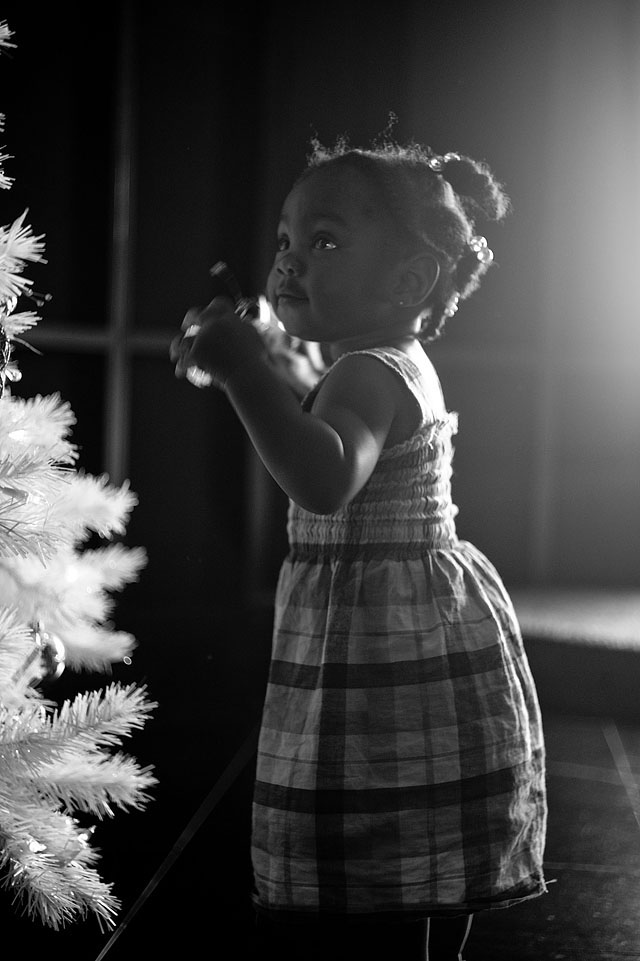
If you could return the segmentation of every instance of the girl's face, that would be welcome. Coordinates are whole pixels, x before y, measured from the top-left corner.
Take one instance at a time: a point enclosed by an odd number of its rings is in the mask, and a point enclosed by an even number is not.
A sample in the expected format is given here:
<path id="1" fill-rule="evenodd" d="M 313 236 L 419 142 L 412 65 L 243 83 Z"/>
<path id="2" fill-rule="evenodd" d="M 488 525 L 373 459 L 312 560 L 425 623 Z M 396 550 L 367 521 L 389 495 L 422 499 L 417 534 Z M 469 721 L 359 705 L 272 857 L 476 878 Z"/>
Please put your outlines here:
<path id="1" fill-rule="evenodd" d="M 397 315 L 397 298 L 392 295 L 400 257 L 389 218 L 377 210 L 373 190 L 365 177 L 350 167 L 317 169 L 292 189 L 283 206 L 278 231 L 277 250 L 268 281 L 268 297 L 278 317 L 289 334 L 304 340 L 331 343 L 355 337 L 366 339 L 367 333 L 385 328 Z"/>

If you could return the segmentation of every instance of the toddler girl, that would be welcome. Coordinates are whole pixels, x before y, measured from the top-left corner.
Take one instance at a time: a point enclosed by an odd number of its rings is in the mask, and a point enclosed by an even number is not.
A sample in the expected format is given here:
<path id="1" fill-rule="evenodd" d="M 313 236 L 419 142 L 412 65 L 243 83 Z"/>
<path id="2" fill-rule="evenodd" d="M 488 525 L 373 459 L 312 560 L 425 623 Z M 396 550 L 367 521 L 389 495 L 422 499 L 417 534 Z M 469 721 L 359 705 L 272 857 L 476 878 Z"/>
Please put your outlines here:
<path id="1" fill-rule="evenodd" d="M 447 410 L 438 378 L 424 348 L 476 287 L 494 257 L 485 239 L 476 232 L 477 218 L 501 219 L 509 201 L 486 165 L 455 153 L 439 156 L 415 144 L 404 147 L 388 142 L 361 151 L 341 141 L 331 151 L 316 144 L 308 166 L 284 201 L 267 289 L 269 301 L 289 336 L 321 345 L 331 365 L 301 403 L 270 363 L 264 340 L 251 324 L 241 323 L 224 296 L 186 314 L 183 329 L 196 336 L 175 339 L 171 351 L 178 377 L 197 364 L 225 392 L 268 470 L 290 498 L 288 525 L 290 551 L 282 566 L 277 590 L 272 655 L 259 744 L 253 810 L 252 853 L 259 929 L 265 932 L 260 957 L 388 958 L 451 961 L 460 957 L 475 912 L 512 905 L 545 892 L 542 864 L 546 819 L 543 736 L 538 702 L 513 608 L 498 573 L 480 551 L 457 537 L 450 485 L 455 414 Z"/>

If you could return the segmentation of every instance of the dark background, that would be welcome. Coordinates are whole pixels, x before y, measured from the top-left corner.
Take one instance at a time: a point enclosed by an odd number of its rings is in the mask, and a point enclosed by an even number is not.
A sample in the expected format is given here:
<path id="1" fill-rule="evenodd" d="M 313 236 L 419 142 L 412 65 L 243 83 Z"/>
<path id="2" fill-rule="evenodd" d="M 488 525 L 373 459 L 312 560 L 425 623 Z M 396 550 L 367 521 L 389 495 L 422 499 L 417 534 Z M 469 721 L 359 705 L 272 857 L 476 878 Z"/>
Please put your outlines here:
<path id="1" fill-rule="evenodd" d="M 31 269 L 35 288 L 54 295 L 32 339 L 43 355 L 20 351 L 21 396 L 59 392 L 76 413 L 82 469 L 129 483 L 140 498 L 123 541 L 147 549 L 149 566 L 118 598 L 115 622 L 139 640 L 132 666 L 114 668 L 114 679 L 146 683 L 160 708 L 127 749 L 154 766 L 161 783 L 147 812 L 122 815 L 97 829 L 105 873 L 130 909 L 199 805 L 257 723 L 266 675 L 273 586 L 284 549 L 285 500 L 256 462 L 223 395 L 176 381 L 166 351 L 187 307 L 209 299 L 208 267 L 221 257 L 231 263 L 246 291 L 260 291 L 271 260 L 277 211 L 315 136 L 330 144 L 341 133 L 364 147 L 386 128 L 390 112 L 397 114 L 394 136 L 486 160 L 505 184 L 515 209 L 506 223 L 485 228 L 498 263 L 432 350 L 450 407 L 461 414 L 453 483 L 461 534 L 486 552 L 511 586 L 635 587 L 639 581 L 640 299 L 637 288 L 640 199 L 640 8 L 635 0 L 534 2 L 263 2 L 185 2 L 164 12 L 154 4 L 115 4 L 85 15 L 72 5 L 4 5 L 18 48 L 0 60 L 0 108 L 5 114 L 6 171 L 17 181 L 1 198 L 5 224 L 25 210 L 36 233 L 45 233 L 48 263 Z M 171 931 L 211 932 L 245 902 L 250 764 L 238 820 L 219 806 L 110 952 L 109 961 L 126 957 L 137 936 L 163 939 Z M 58 936 L 18 921 L 15 929 L 32 944 L 86 959 L 103 941 L 90 920 Z M 109 384 L 114 362 L 127 372 L 127 393 L 118 461 L 109 454 Z M 130 176 L 125 241 L 115 211 L 124 156 Z M 60 698 L 106 679 L 64 676 L 54 690 Z M 127 279 L 123 299 L 113 293 L 123 273 Z"/>

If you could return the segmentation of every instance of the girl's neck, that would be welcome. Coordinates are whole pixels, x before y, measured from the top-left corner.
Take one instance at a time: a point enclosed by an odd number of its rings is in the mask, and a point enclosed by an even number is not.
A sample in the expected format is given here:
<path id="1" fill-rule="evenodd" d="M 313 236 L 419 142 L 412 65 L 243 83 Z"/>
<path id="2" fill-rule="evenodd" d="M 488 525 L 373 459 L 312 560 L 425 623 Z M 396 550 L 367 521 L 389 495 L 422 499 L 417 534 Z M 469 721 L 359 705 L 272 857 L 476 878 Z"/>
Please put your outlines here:
<path id="1" fill-rule="evenodd" d="M 386 326 L 367 331 L 349 338 L 345 338 L 338 341 L 331 342 L 328 346 L 330 356 L 334 360 L 346 353 L 361 350 L 382 346 L 396 347 L 401 349 L 417 340 L 418 334 L 415 324 L 402 323 L 394 325 Z"/>

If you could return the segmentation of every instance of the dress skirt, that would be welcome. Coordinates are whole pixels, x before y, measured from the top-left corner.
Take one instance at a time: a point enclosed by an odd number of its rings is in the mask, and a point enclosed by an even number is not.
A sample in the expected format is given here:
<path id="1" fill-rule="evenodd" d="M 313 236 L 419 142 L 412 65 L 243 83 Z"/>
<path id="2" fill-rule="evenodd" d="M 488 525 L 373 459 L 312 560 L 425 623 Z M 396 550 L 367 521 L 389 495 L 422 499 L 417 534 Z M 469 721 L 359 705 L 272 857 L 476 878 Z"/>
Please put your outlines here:
<path id="1" fill-rule="evenodd" d="M 257 905 L 271 913 L 397 914 L 406 917 L 504 907 L 545 891 L 542 866 L 546 819 L 543 734 L 537 698 L 512 605 L 492 564 L 470 543 L 458 542 L 457 546 L 406 557 L 290 556 L 282 568 L 278 589 L 273 654 L 260 739 L 253 819 L 253 858 Z"/>

